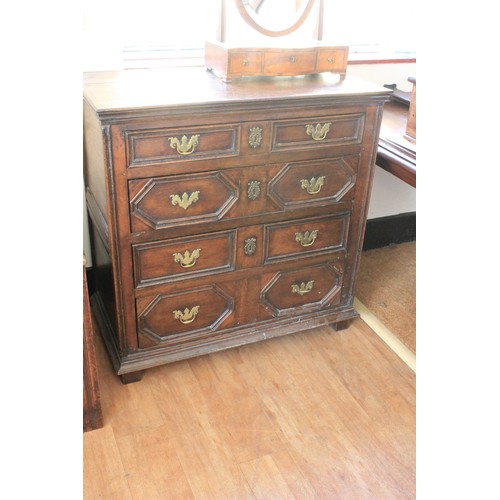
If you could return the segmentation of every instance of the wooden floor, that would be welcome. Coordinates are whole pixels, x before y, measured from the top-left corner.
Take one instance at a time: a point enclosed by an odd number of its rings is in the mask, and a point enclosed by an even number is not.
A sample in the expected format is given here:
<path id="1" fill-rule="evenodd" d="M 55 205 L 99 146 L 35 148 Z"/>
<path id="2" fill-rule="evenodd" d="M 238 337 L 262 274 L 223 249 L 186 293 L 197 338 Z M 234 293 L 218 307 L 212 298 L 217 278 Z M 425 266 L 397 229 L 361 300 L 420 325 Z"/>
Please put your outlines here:
<path id="1" fill-rule="evenodd" d="M 415 375 L 360 318 L 346 330 L 338 332 L 326 327 L 265 341 L 148 370 L 141 382 L 124 386 L 113 373 L 100 339 L 96 338 L 104 427 L 84 434 L 84 499 L 148 499 L 356 499 L 415 499 Z"/>

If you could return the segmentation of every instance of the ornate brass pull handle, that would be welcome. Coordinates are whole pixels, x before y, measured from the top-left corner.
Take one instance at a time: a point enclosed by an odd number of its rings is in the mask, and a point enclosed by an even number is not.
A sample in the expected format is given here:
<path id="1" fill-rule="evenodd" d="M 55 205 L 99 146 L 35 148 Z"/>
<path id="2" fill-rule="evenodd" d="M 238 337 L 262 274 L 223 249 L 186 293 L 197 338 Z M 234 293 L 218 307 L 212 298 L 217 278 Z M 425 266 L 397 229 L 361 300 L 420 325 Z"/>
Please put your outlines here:
<path id="1" fill-rule="evenodd" d="M 249 60 L 245 58 L 243 58 L 242 62 L 243 66 L 248 66 L 249 64 Z"/>
<path id="2" fill-rule="evenodd" d="M 315 241 L 318 234 L 319 230 L 314 230 L 310 232 L 308 230 L 304 233 L 295 233 L 295 240 L 301 244 L 301 246 L 306 247 L 313 245 Z"/>
<path id="3" fill-rule="evenodd" d="M 301 188 L 306 190 L 308 194 L 315 194 L 319 193 L 321 189 L 324 184 L 325 178 L 325 176 L 321 176 L 316 179 L 317 178 L 313 177 L 309 180 L 305 179 L 300 179 Z"/>
<path id="4" fill-rule="evenodd" d="M 306 283 L 304 282 L 300 283 L 300 285 L 294 284 L 292 284 L 292 293 L 296 293 L 302 296 L 307 293 L 311 292 L 313 288 L 314 283 L 314 279 Z"/>
<path id="5" fill-rule="evenodd" d="M 292 54 L 289 58 L 289 60 L 291 63 L 295 63 L 297 61 L 297 57 L 293 55 Z"/>
<path id="6" fill-rule="evenodd" d="M 171 148 L 176 149 L 179 154 L 186 155 L 192 154 L 198 144 L 200 135 L 194 135 L 188 140 L 187 136 L 183 135 L 180 141 L 177 137 L 169 137 L 170 145 Z"/>
<path id="7" fill-rule="evenodd" d="M 333 123 L 329 122 L 322 125 L 318 123 L 316 126 L 310 124 L 306 125 L 306 134 L 311 136 L 313 140 L 319 141 L 324 140 L 332 124 Z"/>
<path id="8" fill-rule="evenodd" d="M 335 58 L 330 56 L 330 57 L 327 58 L 327 62 L 332 63 L 332 65 L 335 61 Z"/>
<path id="9" fill-rule="evenodd" d="M 191 205 L 199 200 L 199 195 L 200 191 L 195 191 L 188 195 L 185 191 L 180 198 L 178 194 L 170 195 L 171 199 L 172 205 L 176 206 L 177 205 L 185 210 Z"/>
<path id="10" fill-rule="evenodd" d="M 195 318 L 199 311 L 200 307 L 201 306 L 195 306 L 190 309 L 185 307 L 184 311 L 178 310 L 173 310 L 174 318 L 184 324 L 188 324 L 194 321 Z"/>
<path id="11" fill-rule="evenodd" d="M 178 263 L 184 268 L 189 268 L 195 266 L 196 262 L 200 255 L 201 249 L 197 248 L 190 253 L 187 249 L 184 254 L 178 253 L 173 253 L 174 262 Z"/>

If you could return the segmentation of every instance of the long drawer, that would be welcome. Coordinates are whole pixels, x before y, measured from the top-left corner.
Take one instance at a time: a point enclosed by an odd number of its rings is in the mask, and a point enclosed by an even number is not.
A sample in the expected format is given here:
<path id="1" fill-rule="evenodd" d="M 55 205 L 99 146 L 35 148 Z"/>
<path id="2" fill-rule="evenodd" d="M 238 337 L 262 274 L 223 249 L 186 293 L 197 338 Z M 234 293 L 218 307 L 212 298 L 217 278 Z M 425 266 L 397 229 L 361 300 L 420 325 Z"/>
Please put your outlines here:
<path id="1" fill-rule="evenodd" d="M 355 154 L 324 159 L 266 165 L 193 174 L 129 180 L 129 190 L 131 221 L 131 232 L 141 232 L 174 227 L 180 224 L 196 224 L 263 214 L 279 213 L 288 210 L 317 206 L 327 206 L 353 199 L 360 161 L 360 154 Z"/>
<path id="2" fill-rule="evenodd" d="M 167 285 L 151 294 L 136 298 L 138 338 L 139 346 L 143 348 L 159 345 L 181 345 L 208 341 L 227 330 L 242 324 L 265 322 L 275 318 L 292 316 L 325 309 L 331 309 L 340 305 L 344 271 L 344 260 L 340 259 L 312 265 L 299 266 L 299 268 L 268 271 L 261 270 L 253 275 L 238 279 L 227 279 L 215 278 L 209 282 L 199 283 L 195 280 L 181 286 Z"/>
<path id="3" fill-rule="evenodd" d="M 227 164 L 231 165 L 238 160 L 248 162 L 255 156 L 266 155 L 272 161 L 273 155 L 288 151 L 304 153 L 324 152 L 326 147 L 333 151 L 337 148 L 362 144 L 365 128 L 366 112 L 347 109 L 336 114 L 327 114 L 320 112 L 298 119 L 291 117 L 273 120 L 255 118 L 247 122 L 230 122 L 222 124 L 210 124 L 202 123 L 183 127 L 125 128 L 123 132 L 126 148 L 126 167 L 138 173 L 142 168 L 165 164 L 174 167 L 177 173 L 189 172 L 194 164 L 199 162 Z"/>
<path id="4" fill-rule="evenodd" d="M 318 255 L 329 255 L 346 250 L 350 215 L 348 211 L 322 217 L 313 217 L 281 223 L 275 223 L 253 226 L 183 238 L 177 238 L 137 244 L 132 246 L 133 251 L 135 286 L 139 288 L 164 283 L 231 271 L 238 269 L 245 269 Z"/>

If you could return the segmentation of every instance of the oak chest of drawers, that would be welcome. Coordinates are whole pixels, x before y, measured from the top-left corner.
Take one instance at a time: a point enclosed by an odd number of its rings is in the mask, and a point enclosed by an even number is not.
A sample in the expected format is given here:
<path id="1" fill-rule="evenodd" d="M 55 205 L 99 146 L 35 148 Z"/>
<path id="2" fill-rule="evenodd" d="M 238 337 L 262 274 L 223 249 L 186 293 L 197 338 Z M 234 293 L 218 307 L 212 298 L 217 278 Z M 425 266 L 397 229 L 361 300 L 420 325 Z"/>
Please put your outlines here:
<path id="1" fill-rule="evenodd" d="M 357 314 L 353 307 L 355 280 L 360 258 L 383 104 L 390 91 L 355 79 L 330 74 L 288 78 L 247 78 L 227 85 L 200 67 L 175 71 L 139 70 L 85 74 L 84 92 L 84 150 L 87 205 L 91 222 L 95 289 L 92 304 L 115 370 L 124 382 L 139 380 L 144 369 L 165 363 L 327 324 L 342 328 Z"/>

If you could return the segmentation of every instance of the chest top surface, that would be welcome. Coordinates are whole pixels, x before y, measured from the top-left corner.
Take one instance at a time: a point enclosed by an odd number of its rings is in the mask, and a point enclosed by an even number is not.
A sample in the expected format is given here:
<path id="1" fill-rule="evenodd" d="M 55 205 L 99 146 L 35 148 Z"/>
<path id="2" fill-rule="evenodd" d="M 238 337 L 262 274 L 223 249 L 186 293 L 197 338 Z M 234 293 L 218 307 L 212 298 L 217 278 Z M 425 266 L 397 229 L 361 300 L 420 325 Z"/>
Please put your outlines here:
<path id="1" fill-rule="evenodd" d="M 362 102 L 385 101 L 390 94 L 389 90 L 377 85 L 349 76 L 342 78 L 337 75 L 327 73 L 297 77 L 261 77 L 243 78 L 231 83 L 225 83 L 203 68 L 184 68 L 175 70 L 169 69 L 133 70 L 84 73 L 84 98 L 102 119 L 116 120 L 146 114 L 174 113 L 181 108 L 200 111 L 212 109 L 231 110 L 260 107 L 264 108 L 272 103 L 280 105 L 298 105 L 306 100 L 318 105 L 325 105 L 351 101 Z"/>

